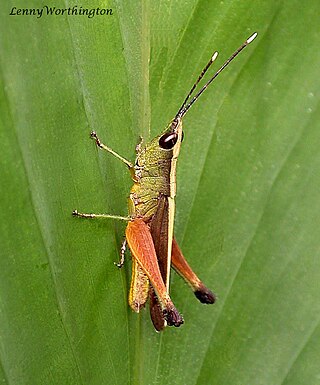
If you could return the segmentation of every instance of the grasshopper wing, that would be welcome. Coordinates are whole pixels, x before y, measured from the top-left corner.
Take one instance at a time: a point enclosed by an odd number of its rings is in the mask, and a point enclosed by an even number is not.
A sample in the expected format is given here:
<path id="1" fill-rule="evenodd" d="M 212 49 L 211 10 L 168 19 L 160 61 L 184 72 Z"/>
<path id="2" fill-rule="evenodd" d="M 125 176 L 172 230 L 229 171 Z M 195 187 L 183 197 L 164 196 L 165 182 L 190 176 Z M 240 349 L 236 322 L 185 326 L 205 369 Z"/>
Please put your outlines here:
<path id="1" fill-rule="evenodd" d="M 168 261 L 168 243 L 169 221 L 169 205 L 167 197 L 164 195 L 159 196 L 157 210 L 152 219 L 150 225 L 150 230 L 157 256 L 159 266 L 163 281 L 167 283 L 166 286 L 167 292 L 169 292 L 169 285 L 170 261 Z M 156 330 L 163 330 L 166 325 L 165 320 L 162 314 L 160 305 L 157 297 L 152 287 L 150 289 L 149 295 L 150 299 L 150 313 L 153 324 Z"/>

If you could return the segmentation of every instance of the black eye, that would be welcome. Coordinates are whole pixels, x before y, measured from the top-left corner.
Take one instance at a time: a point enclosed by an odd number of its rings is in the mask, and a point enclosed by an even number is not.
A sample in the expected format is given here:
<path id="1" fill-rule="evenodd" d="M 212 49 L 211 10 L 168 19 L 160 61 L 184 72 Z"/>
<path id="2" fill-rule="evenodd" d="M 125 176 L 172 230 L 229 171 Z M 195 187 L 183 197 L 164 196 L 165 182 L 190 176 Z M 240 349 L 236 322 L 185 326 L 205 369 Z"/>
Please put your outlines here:
<path id="1" fill-rule="evenodd" d="M 172 149 L 177 142 L 178 138 L 178 134 L 176 133 L 167 133 L 163 135 L 162 136 L 159 140 L 159 144 L 161 148 L 169 150 L 170 149 Z"/>

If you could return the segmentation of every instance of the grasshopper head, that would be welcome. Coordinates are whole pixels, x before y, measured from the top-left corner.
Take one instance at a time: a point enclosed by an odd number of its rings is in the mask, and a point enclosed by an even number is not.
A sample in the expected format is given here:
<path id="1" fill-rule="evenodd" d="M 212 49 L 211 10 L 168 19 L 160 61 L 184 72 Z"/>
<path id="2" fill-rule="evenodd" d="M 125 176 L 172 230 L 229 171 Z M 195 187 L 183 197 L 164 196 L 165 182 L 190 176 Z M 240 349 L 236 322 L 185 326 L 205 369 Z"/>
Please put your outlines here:
<path id="1" fill-rule="evenodd" d="M 175 119 L 171 121 L 167 130 L 160 136 L 159 141 L 159 147 L 165 150 L 173 150 L 173 156 L 176 157 L 178 156 L 180 149 L 180 145 L 183 139 L 182 123 L 182 119 L 180 117 L 176 117 Z"/>

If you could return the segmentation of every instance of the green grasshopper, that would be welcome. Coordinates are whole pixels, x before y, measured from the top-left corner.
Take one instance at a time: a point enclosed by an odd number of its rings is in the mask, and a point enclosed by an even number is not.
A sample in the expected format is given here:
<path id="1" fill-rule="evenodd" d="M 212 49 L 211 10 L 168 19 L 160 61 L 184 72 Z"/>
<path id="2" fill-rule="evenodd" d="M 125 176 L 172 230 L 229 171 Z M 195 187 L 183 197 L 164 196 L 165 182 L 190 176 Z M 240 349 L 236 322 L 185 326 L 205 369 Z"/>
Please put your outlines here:
<path id="1" fill-rule="evenodd" d="M 192 97 L 196 87 L 217 57 L 219 53 L 215 52 L 192 87 L 177 113 L 167 127 L 164 132 L 146 144 L 140 143 L 136 148 L 136 160 L 133 164 L 102 143 L 95 132 L 91 132 L 91 136 L 95 141 L 98 147 L 107 151 L 123 162 L 129 169 L 134 183 L 131 189 L 128 201 L 129 216 L 125 217 L 105 214 L 84 214 L 74 210 L 72 215 L 85 218 L 107 218 L 118 219 L 127 221 L 126 238 L 121 248 L 121 258 L 118 267 L 122 266 L 124 262 L 124 255 L 127 243 L 132 255 L 132 275 L 129 296 L 129 305 L 135 312 L 139 312 L 140 308 L 144 307 L 149 297 L 151 319 L 156 330 L 161 331 L 166 325 L 179 327 L 184 321 L 171 299 L 169 293 L 170 270 L 171 266 L 183 277 L 193 290 L 196 297 L 204 304 L 213 304 L 217 297 L 205 286 L 193 271 L 185 259 L 173 235 L 175 208 L 176 184 L 176 166 L 181 144 L 183 139 L 182 120 L 190 108 L 213 81 L 234 58 L 249 44 L 255 39 L 258 33 L 254 33 L 240 46 L 197 93 Z"/>

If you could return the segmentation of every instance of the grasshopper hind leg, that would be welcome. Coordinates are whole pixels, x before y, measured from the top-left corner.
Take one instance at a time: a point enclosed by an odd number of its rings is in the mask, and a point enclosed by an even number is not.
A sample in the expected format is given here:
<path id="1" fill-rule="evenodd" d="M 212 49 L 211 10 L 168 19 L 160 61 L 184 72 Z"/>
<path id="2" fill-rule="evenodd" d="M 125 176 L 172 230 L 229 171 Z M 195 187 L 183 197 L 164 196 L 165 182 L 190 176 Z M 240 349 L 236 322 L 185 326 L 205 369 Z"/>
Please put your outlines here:
<path id="1" fill-rule="evenodd" d="M 152 237 L 148 226 L 141 218 L 137 218 L 128 222 L 126 230 L 126 237 L 132 256 L 142 268 L 145 274 L 149 279 L 154 290 L 159 304 L 159 319 L 163 318 L 166 322 L 168 326 L 173 326 L 178 327 L 185 322 L 175 307 L 168 293 L 161 274 L 160 271 Z"/>
<path id="2" fill-rule="evenodd" d="M 172 260 L 171 260 L 173 268 L 177 271 L 180 276 L 182 276 L 192 289 L 196 297 L 201 303 L 206 304 L 214 304 L 216 301 L 216 295 L 209 289 L 202 282 L 193 271 L 184 257 L 175 239 L 173 239 L 172 248 Z"/>

